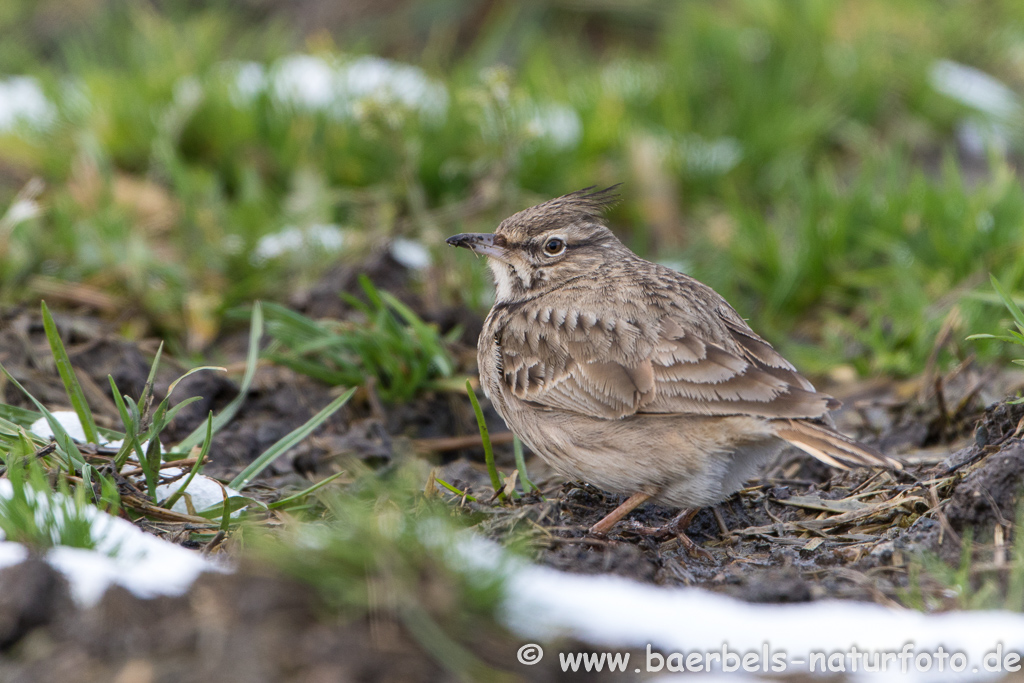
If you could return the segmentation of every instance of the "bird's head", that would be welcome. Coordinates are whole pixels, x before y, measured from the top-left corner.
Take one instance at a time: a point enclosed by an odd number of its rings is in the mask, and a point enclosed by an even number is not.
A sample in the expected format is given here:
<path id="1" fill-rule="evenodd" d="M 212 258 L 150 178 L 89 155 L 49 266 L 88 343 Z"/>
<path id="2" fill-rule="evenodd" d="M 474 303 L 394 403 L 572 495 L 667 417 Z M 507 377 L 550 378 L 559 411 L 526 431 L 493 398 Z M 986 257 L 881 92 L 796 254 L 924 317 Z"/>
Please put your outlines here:
<path id="1" fill-rule="evenodd" d="M 615 187 L 594 192 L 589 188 L 556 198 L 517 213 L 503 221 L 494 233 L 464 233 L 447 238 L 447 244 L 468 248 L 477 254 L 488 257 L 488 264 L 495 278 L 497 302 L 517 301 L 558 287 L 566 282 L 580 277 L 597 276 L 600 265 L 630 252 L 603 223 L 603 211 L 616 201 Z"/>

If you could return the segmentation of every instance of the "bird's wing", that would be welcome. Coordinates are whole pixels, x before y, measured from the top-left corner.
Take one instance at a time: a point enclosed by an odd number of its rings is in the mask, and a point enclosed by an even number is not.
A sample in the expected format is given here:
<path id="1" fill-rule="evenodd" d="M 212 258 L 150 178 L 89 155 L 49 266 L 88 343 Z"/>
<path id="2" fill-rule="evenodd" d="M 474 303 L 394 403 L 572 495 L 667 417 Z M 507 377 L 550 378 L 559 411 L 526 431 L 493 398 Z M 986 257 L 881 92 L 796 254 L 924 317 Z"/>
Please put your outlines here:
<path id="1" fill-rule="evenodd" d="M 533 302 L 508 315 L 496 332 L 498 360 L 504 382 L 516 397 L 542 406 L 612 419 L 638 413 L 683 413 L 703 415 L 754 415 L 769 418 L 818 418 L 839 405 L 837 400 L 820 393 L 765 341 L 756 335 L 721 298 L 719 310 L 711 309 L 710 315 L 695 316 L 684 301 L 667 299 L 647 307 L 642 315 L 627 317 L 618 306 L 586 307 L 584 311 Z"/>

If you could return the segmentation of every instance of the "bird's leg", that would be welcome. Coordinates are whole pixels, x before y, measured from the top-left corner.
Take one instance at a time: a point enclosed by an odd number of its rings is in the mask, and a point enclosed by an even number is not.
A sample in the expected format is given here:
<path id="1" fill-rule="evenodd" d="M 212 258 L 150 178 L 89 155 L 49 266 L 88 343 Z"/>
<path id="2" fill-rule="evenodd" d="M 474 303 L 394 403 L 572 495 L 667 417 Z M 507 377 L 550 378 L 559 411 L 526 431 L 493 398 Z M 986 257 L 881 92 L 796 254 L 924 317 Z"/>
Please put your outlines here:
<path id="1" fill-rule="evenodd" d="M 651 494 L 639 492 L 630 497 L 611 512 L 590 528 L 589 533 L 601 536 L 607 535 L 608 531 L 618 522 L 630 512 L 646 501 L 651 498 Z"/>

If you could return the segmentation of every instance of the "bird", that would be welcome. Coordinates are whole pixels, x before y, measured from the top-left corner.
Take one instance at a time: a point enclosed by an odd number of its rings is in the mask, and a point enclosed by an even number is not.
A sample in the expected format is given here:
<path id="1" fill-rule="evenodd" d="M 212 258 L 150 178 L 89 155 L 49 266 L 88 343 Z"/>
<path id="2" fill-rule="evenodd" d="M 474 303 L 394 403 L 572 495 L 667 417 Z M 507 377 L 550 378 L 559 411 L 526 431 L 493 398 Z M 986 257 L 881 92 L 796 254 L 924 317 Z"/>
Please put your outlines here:
<path id="1" fill-rule="evenodd" d="M 481 386 L 500 416 L 528 447 L 558 473 L 628 498 L 588 530 L 601 537 L 646 500 L 684 510 L 674 520 L 676 534 L 693 548 L 684 531 L 698 509 L 720 503 L 738 490 L 788 444 L 829 465 L 841 469 L 857 466 L 901 469 L 901 463 L 836 431 L 829 415 L 841 402 L 818 390 L 749 325 L 720 294 L 692 277 L 635 255 L 607 226 L 603 215 L 618 200 L 617 185 L 600 191 L 590 187 L 532 206 L 502 221 L 493 233 L 463 233 L 447 238 L 447 243 L 486 258 L 495 283 L 495 300 L 480 333 L 477 356 Z"/>

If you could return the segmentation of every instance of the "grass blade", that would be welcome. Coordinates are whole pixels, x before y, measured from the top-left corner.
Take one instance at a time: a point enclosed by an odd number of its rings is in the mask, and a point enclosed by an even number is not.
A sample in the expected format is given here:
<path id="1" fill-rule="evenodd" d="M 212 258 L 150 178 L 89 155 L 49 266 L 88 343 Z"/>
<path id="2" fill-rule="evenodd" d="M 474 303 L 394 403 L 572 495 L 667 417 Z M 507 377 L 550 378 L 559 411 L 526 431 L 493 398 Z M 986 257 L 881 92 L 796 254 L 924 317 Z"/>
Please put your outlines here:
<path id="1" fill-rule="evenodd" d="M 150 400 L 157 370 L 162 354 L 164 343 L 161 341 L 155 356 L 145 385 L 137 403 L 144 413 L 147 409 L 147 402 Z"/>
<path id="2" fill-rule="evenodd" d="M 202 397 L 198 396 L 193 396 L 183 400 L 167 410 L 162 420 L 163 426 L 173 421 L 179 411 L 195 402 L 202 400 Z"/>
<path id="3" fill-rule="evenodd" d="M 172 382 L 169 387 L 167 393 L 168 399 L 180 382 L 189 376 L 197 372 L 205 370 L 214 370 L 223 372 L 227 372 L 226 368 L 218 366 L 200 366 L 190 370 Z"/>
<path id="4" fill-rule="evenodd" d="M 1008 335 L 995 335 L 987 333 L 979 333 L 967 336 L 965 340 L 991 339 L 1004 342 L 1020 344 L 1020 341 Z"/>
<path id="5" fill-rule="evenodd" d="M 123 397 L 118 388 L 112 376 L 108 374 L 108 378 L 111 388 L 115 403 L 121 417 L 125 430 L 122 446 L 114 460 L 114 469 L 119 472 L 124 465 L 133 449 L 137 427 L 130 414 Z"/>
<path id="6" fill-rule="evenodd" d="M 990 279 L 993 287 L 1009 312 L 1010 312 L 1019 328 L 1024 332 L 1024 313 L 1002 286 L 999 281 L 994 275 L 990 274 Z"/>
<path id="7" fill-rule="evenodd" d="M 461 490 L 444 480 L 439 478 L 434 478 L 436 483 L 459 497 L 473 502 L 477 502 L 477 498 Z"/>
<path id="8" fill-rule="evenodd" d="M 215 416 L 213 423 L 213 433 L 215 434 L 234 417 L 247 397 L 251 385 L 258 365 L 259 355 L 259 343 L 263 333 L 263 314 L 260 302 L 255 302 L 253 309 L 250 331 L 249 345 L 247 355 L 246 367 L 238 395 Z M 188 452 L 202 441 L 205 431 L 201 425 L 176 446 L 173 450 Z"/>
<path id="9" fill-rule="evenodd" d="M 43 416 L 39 412 L 5 404 L 0 404 L 0 417 L 21 426 L 28 427 Z"/>
<path id="10" fill-rule="evenodd" d="M 294 502 L 298 501 L 334 481 L 345 474 L 347 472 L 341 471 L 322 480 L 302 491 L 270 504 L 266 507 L 270 509 L 275 509 L 285 507 Z"/>
<path id="11" fill-rule="evenodd" d="M 500 478 L 495 465 L 492 446 L 489 435 L 489 431 L 481 408 L 478 400 L 472 387 L 470 380 L 466 380 L 466 387 L 476 418 L 482 441 L 487 469 L 493 486 L 500 500 L 504 501 L 505 497 L 503 492 Z"/>
<path id="12" fill-rule="evenodd" d="M 99 436 L 97 426 L 80 384 L 76 376 L 69 357 L 53 318 L 44 300 L 41 307 L 45 334 L 49 343 L 58 372 L 63 383 L 69 400 L 82 425 L 85 436 L 88 443 L 99 444 Z"/>
<path id="13" fill-rule="evenodd" d="M 307 436 L 345 404 L 357 390 L 353 387 L 337 398 L 303 425 L 289 433 L 269 448 L 230 482 L 228 486 L 240 491 L 268 466 L 289 449 Z"/>
<path id="14" fill-rule="evenodd" d="M 207 423 L 206 437 L 201 451 L 195 463 L 181 486 L 164 501 L 159 505 L 167 509 L 171 509 L 175 503 L 185 492 L 197 474 L 201 471 L 204 462 L 209 450 L 212 439 L 213 411 L 209 411 Z"/>
<path id="15" fill-rule="evenodd" d="M 229 528 L 232 510 L 231 505 L 231 498 L 226 496 L 225 496 L 221 512 L 221 518 L 219 530 L 222 534 L 226 534 L 228 532 Z"/>
<path id="16" fill-rule="evenodd" d="M 45 408 L 37 399 L 22 386 L 4 366 L 0 363 L 0 370 L 14 386 L 24 393 L 43 415 L 52 431 L 59 450 L 65 457 L 68 470 L 79 470 L 85 465 L 85 461 L 77 447 L 62 425 L 50 411 Z"/>
<path id="17" fill-rule="evenodd" d="M 266 505 L 259 501 L 242 495 L 227 495 L 226 489 L 221 491 L 225 496 L 222 502 L 214 504 L 202 510 L 197 510 L 194 515 L 212 520 L 220 518 L 222 525 L 224 522 L 225 511 L 228 519 L 235 513 L 243 508 L 252 507 L 261 510 L 267 509 Z"/>
<path id="18" fill-rule="evenodd" d="M 154 432 L 149 441 L 143 458 L 140 459 L 140 464 L 143 468 L 148 494 L 150 499 L 155 501 L 156 489 L 160 472 L 160 465 L 162 461 L 162 445 L 160 441 L 158 432 Z"/>
<path id="19" fill-rule="evenodd" d="M 528 493 L 532 490 L 537 491 L 538 487 L 528 478 L 525 462 L 522 443 L 518 436 L 513 436 L 513 448 L 515 459 L 517 469 L 519 473 L 519 479 L 522 483 L 524 493 Z"/>

